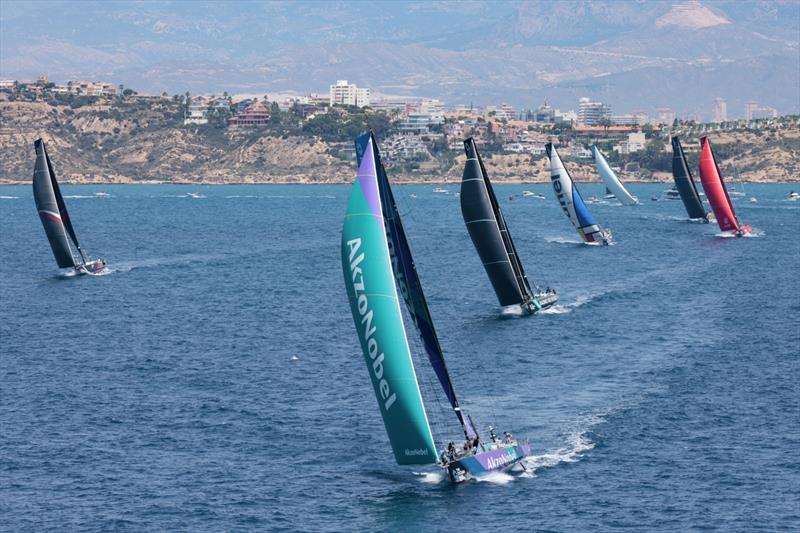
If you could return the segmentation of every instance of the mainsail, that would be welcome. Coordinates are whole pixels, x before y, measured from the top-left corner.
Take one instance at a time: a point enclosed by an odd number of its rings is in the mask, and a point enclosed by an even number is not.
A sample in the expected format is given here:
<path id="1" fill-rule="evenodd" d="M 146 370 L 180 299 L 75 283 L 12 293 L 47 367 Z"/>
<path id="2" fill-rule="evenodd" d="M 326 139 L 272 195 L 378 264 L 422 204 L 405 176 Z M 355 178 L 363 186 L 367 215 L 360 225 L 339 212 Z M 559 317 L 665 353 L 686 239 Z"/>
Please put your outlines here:
<path id="1" fill-rule="evenodd" d="M 460 199 L 462 214 L 469 233 L 501 305 L 506 306 L 525 303 L 533 297 L 527 278 L 517 255 L 514 245 L 487 174 L 473 139 L 469 138 L 464 143 L 467 158 L 462 180 Z"/>
<path id="2" fill-rule="evenodd" d="M 436 449 L 419 387 L 403 322 L 395 280 L 384 218 L 384 209 L 377 171 L 379 161 L 375 156 L 374 142 L 371 138 L 367 144 L 349 200 L 343 228 L 341 254 L 344 277 L 353 317 L 388 437 L 398 464 L 428 464 L 437 462 Z"/>
<path id="3" fill-rule="evenodd" d="M 468 417 L 462 411 L 451 380 L 429 310 L 402 223 L 384 167 L 381 161 L 374 135 L 369 132 L 355 139 L 356 152 L 360 167 L 371 154 L 375 165 L 387 242 L 395 278 L 415 327 L 439 382 L 459 421 L 466 436 L 473 438 L 476 434 Z"/>
<path id="4" fill-rule="evenodd" d="M 740 225 L 734 211 L 733 206 L 722 178 L 716 161 L 707 137 L 701 137 L 701 154 L 699 167 L 702 185 L 720 227 L 721 231 L 740 231 Z"/>
<path id="5" fill-rule="evenodd" d="M 584 202 L 562 162 L 555 148 L 551 143 L 546 143 L 546 151 L 551 163 L 551 179 L 557 199 L 563 210 L 580 234 L 585 242 L 606 244 L 608 239 L 603 230 L 595 223 Z"/>
<path id="6" fill-rule="evenodd" d="M 707 214 L 699 195 L 680 141 L 677 136 L 673 136 L 671 141 L 673 150 L 672 169 L 673 178 L 677 189 L 688 214 L 690 219 L 702 219 L 707 220 Z"/>
<path id="7" fill-rule="evenodd" d="M 49 158 L 43 140 L 39 139 L 34 142 L 36 157 L 33 180 L 33 192 L 35 203 L 58 266 L 62 268 L 74 267 L 78 265 L 71 251 L 67 237 L 67 232 L 80 252 L 79 245 L 67 211 Z"/>
<path id="8" fill-rule="evenodd" d="M 639 203 L 637 199 L 632 196 L 625 188 L 620 181 L 607 162 L 605 158 L 596 145 L 592 144 L 591 148 L 598 172 L 606 186 L 607 194 L 612 193 L 623 205 L 635 205 Z"/>

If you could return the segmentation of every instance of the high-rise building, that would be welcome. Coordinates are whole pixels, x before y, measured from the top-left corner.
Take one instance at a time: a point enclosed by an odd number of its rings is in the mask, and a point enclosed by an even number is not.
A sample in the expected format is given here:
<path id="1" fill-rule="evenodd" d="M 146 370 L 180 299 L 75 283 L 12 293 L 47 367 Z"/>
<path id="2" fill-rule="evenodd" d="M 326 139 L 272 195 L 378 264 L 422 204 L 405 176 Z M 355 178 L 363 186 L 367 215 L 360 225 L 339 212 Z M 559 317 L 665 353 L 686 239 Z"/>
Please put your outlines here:
<path id="1" fill-rule="evenodd" d="M 370 105 L 371 97 L 371 90 L 368 88 L 360 88 L 353 84 L 348 84 L 347 80 L 337 80 L 336 84 L 330 86 L 329 102 L 331 106 L 336 104 L 343 105 L 351 105 L 359 107 L 366 107 Z"/>
<path id="2" fill-rule="evenodd" d="M 745 119 L 749 121 L 752 120 L 758 109 L 758 102 L 754 100 L 750 100 L 745 103 Z"/>
<path id="3" fill-rule="evenodd" d="M 728 120 L 727 113 L 727 104 L 725 99 L 720 97 L 715 97 L 712 109 L 712 122 L 724 122 Z"/>
<path id="4" fill-rule="evenodd" d="M 601 120 L 611 117 L 611 108 L 609 105 L 598 102 L 592 102 L 587 96 L 579 99 L 578 122 L 580 124 L 593 126 L 599 124 Z"/>
<path id="5" fill-rule="evenodd" d="M 673 124 L 676 118 L 675 112 L 671 108 L 665 107 L 657 108 L 657 119 L 658 123 L 669 125 Z"/>

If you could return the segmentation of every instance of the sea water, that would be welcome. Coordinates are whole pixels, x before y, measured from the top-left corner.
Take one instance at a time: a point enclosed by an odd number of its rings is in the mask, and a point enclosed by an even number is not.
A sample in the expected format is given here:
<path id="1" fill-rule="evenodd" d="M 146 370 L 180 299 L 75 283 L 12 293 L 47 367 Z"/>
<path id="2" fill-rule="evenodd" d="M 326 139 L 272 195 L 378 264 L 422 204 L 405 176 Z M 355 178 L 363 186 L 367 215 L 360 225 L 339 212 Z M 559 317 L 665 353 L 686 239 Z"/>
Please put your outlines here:
<path id="1" fill-rule="evenodd" d="M 397 186 L 395 192 L 456 390 L 485 436 L 487 425 L 530 439 L 533 453 L 526 470 L 453 487 L 434 467 L 398 467 L 391 454 L 347 303 L 340 262 L 340 231 L 350 186 L 133 186 L 62 186 L 76 230 L 86 251 L 107 258 L 112 273 L 99 277 L 59 275 L 27 187 L 2 187 L 0 206 L 0 530 L 163 531 L 167 530 L 448 531 L 490 527 L 510 531 L 690 530 L 750 531 L 800 528 L 800 375 L 798 371 L 800 295 L 800 203 L 785 201 L 790 185 L 748 185 L 746 198 L 734 200 L 741 219 L 755 226 L 757 238 L 720 239 L 717 226 L 687 222 L 680 201 L 649 201 L 666 186 L 632 185 L 643 205 L 626 207 L 609 202 L 588 206 L 599 224 L 614 230 L 615 246 L 585 247 L 545 184 L 495 187 L 529 280 L 559 289 L 559 305 L 536 317 L 504 318 L 464 226 L 454 184 L 445 195 L 426 185 Z M 428 403 L 440 446 L 459 435 L 440 397 Z M 603 195 L 599 185 L 580 185 L 585 195 Z M 546 194 L 546 200 L 520 196 L 523 188 Z"/>

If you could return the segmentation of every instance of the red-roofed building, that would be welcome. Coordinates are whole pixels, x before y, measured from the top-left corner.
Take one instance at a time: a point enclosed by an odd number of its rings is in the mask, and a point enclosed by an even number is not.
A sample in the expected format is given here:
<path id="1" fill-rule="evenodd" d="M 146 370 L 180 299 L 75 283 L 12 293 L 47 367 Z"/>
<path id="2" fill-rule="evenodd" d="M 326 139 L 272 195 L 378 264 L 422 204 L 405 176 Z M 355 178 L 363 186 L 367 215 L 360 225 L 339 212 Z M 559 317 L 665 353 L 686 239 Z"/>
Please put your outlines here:
<path id="1" fill-rule="evenodd" d="M 256 101 L 240 114 L 229 119 L 229 125 L 232 126 L 257 127 L 267 125 L 270 123 L 270 114 L 263 103 Z"/>

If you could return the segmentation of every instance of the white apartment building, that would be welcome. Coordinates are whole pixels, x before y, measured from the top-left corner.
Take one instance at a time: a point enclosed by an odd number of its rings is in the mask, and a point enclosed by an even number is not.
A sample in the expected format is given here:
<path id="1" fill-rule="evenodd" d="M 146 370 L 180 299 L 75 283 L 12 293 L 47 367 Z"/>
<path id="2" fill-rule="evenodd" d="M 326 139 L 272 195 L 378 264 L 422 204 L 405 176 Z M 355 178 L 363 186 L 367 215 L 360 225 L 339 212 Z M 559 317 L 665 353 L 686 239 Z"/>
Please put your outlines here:
<path id="1" fill-rule="evenodd" d="M 610 118 L 611 114 L 611 108 L 609 105 L 598 102 L 592 102 L 587 96 L 579 99 L 579 108 L 577 116 L 579 124 L 587 125 L 591 126 L 596 125 L 604 118 Z"/>
<path id="2" fill-rule="evenodd" d="M 716 97 L 713 102 L 712 113 L 712 122 L 724 122 L 728 120 L 727 111 L 727 104 L 726 100 L 720 97 Z"/>
<path id="3" fill-rule="evenodd" d="M 332 106 L 337 104 L 342 105 L 351 105 L 359 107 L 366 107 L 370 105 L 371 101 L 371 90 L 368 88 L 360 88 L 353 84 L 349 84 L 347 80 L 337 80 L 336 84 L 330 86 L 329 103 Z"/>
<path id="4" fill-rule="evenodd" d="M 192 100 L 187 109 L 184 121 L 184 125 L 193 124 L 199 125 L 208 123 L 207 112 L 208 107 L 205 102 L 198 100 Z"/>

